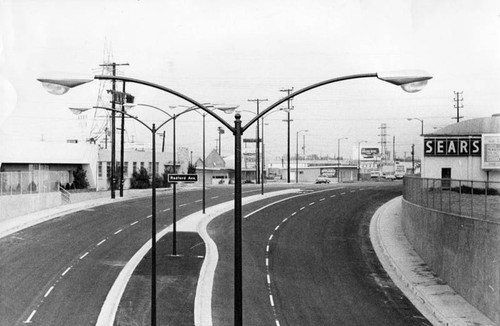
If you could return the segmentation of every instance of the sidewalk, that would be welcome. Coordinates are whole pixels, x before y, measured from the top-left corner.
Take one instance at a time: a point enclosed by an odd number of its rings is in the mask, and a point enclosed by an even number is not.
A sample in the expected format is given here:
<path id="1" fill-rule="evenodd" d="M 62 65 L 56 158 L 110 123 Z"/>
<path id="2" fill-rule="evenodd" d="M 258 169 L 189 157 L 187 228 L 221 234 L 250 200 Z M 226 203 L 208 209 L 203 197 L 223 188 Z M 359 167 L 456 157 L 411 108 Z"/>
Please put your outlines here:
<path id="1" fill-rule="evenodd" d="M 374 215 L 370 225 L 370 236 L 374 249 L 384 268 L 395 283 L 422 314 L 434 325 L 450 325 L 463 326 L 467 325 L 484 326 L 495 326 L 493 322 L 454 291 L 440 279 L 436 277 L 414 250 L 404 235 L 401 225 L 401 214 L 402 210 L 401 197 L 397 197 L 380 207 Z"/>
<path id="2" fill-rule="evenodd" d="M 151 196 L 151 189 L 142 189 L 138 190 L 124 190 L 124 197 L 119 197 L 118 193 L 115 199 L 111 199 L 110 196 L 62 205 L 24 215 L 15 217 L 7 218 L 0 220 L 0 238 L 4 237 L 11 234 L 32 226 L 64 215 L 102 205 L 143 197 Z M 161 188 L 156 190 L 158 195 L 167 191 L 170 191 L 171 188 Z"/>

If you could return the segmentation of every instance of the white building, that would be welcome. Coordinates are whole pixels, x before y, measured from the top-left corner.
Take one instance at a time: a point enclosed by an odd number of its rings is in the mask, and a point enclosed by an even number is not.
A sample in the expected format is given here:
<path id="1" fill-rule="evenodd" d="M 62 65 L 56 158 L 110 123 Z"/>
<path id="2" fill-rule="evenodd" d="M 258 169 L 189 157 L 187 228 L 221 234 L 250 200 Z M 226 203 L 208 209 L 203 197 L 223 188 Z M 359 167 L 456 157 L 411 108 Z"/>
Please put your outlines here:
<path id="1" fill-rule="evenodd" d="M 480 181 L 500 181 L 500 114 L 496 114 L 491 117 L 472 119 L 453 124 L 429 134 L 424 135 L 424 152 L 422 173 L 422 177 L 439 179 L 441 178 L 450 179 Z"/>

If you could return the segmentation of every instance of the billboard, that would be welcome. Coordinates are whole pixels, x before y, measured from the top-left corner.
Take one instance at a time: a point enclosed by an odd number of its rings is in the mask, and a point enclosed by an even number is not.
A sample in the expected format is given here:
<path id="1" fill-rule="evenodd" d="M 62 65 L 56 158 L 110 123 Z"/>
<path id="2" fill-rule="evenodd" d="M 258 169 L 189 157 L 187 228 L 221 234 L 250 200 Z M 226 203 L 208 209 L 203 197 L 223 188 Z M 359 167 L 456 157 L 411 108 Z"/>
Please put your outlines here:
<path id="1" fill-rule="evenodd" d="M 481 156 L 481 138 L 475 137 L 451 137 L 449 138 L 445 137 L 439 138 L 424 138 L 424 156 Z"/>
<path id="2" fill-rule="evenodd" d="M 500 134 L 482 134 L 482 151 L 481 160 L 482 164 L 481 166 L 483 170 L 500 170 Z"/>
<path id="3" fill-rule="evenodd" d="M 379 146 L 361 146 L 358 150 L 358 146 L 353 146 L 353 151 L 355 159 L 359 159 L 363 161 L 372 161 L 379 160 L 379 158 L 381 154 L 381 150 Z"/>

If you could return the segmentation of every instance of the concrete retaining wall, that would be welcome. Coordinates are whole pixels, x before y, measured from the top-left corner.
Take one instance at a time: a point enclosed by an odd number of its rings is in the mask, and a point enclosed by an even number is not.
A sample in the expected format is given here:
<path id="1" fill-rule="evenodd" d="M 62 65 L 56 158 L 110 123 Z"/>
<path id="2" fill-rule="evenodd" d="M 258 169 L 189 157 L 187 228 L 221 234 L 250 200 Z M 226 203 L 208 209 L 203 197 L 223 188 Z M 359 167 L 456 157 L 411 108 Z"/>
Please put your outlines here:
<path id="1" fill-rule="evenodd" d="M 58 192 L 52 192 L 48 193 L 26 194 L 21 195 L 5 196 L 0 196 L 0 220 L 7 218 L 20 216 L 41 210 L 61 205 L 61 194 Z"/>
<path id="2" fill-rule="evenodd" d="M 435 273 L 457 292 L 494 322 L 500 325 L 500 223 L 491 222 L 449 214 L 422 207 L 403 200 L 402 226 L 407 238 L 416 251 Z"/>

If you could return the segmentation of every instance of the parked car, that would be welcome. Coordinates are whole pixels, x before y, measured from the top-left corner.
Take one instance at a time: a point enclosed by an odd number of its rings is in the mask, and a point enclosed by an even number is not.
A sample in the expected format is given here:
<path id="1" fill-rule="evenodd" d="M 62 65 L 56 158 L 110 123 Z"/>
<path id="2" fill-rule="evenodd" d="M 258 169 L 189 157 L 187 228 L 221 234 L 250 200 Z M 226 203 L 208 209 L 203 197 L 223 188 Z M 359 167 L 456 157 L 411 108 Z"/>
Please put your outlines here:
<path id="1" fill-rule="evenodd" d="M 387 174 L 389 175 L 384 175 L 384 178 L 388 180 L 396 180 L 396 176 L 391 174 Z"/>
<path id="2" fill-rule="evenodd" d="M 370 173 L 370 177 L 373 178 L 378 178 L 382 176 L 381 172 L 379 171 L 373 171 Z"/>
<path id="3" fill-rule="evenodd" d="M 318 177 L 315 182 L 317 184 L 326 183 L 326 184 L 330 183 L 330 180 L 328 178 L 324 177 Z"/>

